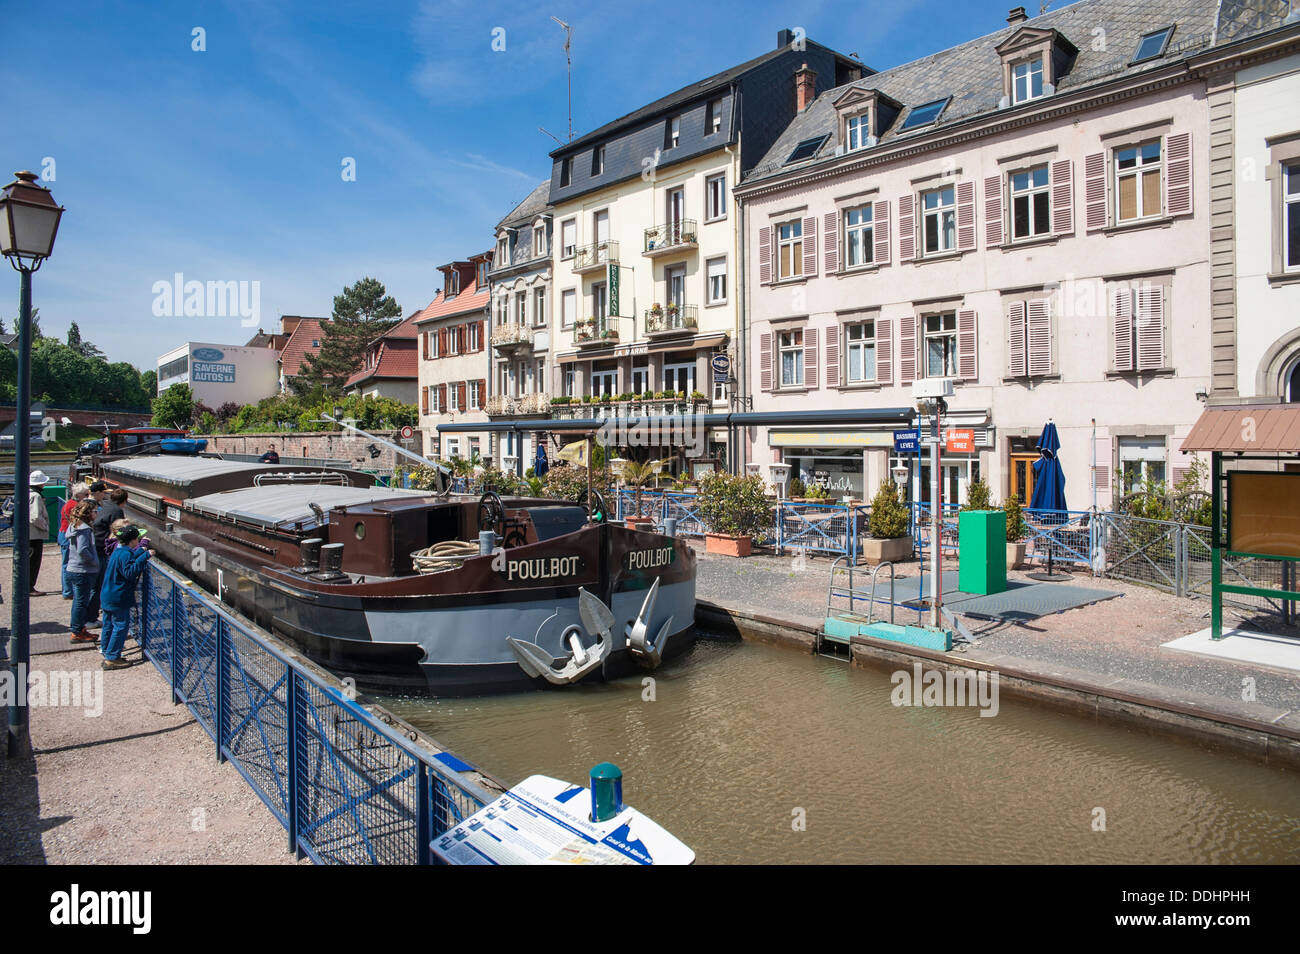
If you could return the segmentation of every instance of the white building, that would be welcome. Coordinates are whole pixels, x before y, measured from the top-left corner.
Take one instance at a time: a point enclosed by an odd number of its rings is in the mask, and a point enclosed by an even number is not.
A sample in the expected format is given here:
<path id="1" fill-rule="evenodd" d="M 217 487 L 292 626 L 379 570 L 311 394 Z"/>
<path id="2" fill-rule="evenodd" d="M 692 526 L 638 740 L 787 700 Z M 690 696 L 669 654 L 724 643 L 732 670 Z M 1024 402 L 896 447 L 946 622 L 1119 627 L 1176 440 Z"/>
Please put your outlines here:
<path id="1" fill-rule="evenodd" d="M 273 349 L 198 342 L 189 342 L 160 356 L 157 363 L 158 393 L 177 383 L 188 384 L 197 401 L 215 409 L 230 400 L 241 405 L 255 403 L 279 392 L 279 353 Z"/>

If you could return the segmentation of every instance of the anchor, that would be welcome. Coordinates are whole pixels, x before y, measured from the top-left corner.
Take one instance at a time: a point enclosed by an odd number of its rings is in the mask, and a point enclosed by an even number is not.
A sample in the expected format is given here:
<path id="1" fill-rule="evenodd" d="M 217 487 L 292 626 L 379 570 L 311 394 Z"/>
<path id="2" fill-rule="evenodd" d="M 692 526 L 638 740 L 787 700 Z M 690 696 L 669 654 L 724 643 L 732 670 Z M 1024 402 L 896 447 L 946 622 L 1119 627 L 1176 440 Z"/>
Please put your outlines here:
<path id="1" fill-rule="evenodd" d="M 616 621 L 613 614 L 598 597 L 579 587 L 579 612 L 583 626 L 571 625 L 561 634 L 561 643 L 569 645 L 571 652 L 567 659 L 553 657 L 534 642 L 515 637 L 506 638 L 522 669 L 532 677 L 542 676 L 554 685 L 570 685 L 603 665 L 612 648 L 611 630 Z M 596 637 L 596 644 L 590 647 L 584 646 L 581 639 L 584 628 L 587 633 Z M 535 639 L 540 637 L 541 631 L 554 615 L 540 625 Z"/>
<path id="2" fill-rule="evenodd" d="M 659 581 L 656 577 L 649 589 L 636 620 L 624 627 L 629 650 L 638 661 L 649 668 L 655 668 L 660 664 L 673 618 L 669 617 L 658 632 L 652 644 L 648 641 L 647 636 L 657 597 Z"/>

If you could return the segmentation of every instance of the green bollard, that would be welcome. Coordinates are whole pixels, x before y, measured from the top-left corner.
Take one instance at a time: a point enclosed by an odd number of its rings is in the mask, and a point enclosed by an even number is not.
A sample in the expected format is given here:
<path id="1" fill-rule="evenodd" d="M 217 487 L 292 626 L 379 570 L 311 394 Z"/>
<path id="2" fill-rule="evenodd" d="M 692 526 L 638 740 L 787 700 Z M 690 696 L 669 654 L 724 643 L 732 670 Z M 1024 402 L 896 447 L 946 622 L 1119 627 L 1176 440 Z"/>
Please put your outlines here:
<path id="1" fill-rule="evenodd" d="M 592 806 L 591 821 L 598 822 L 608 821 L 623 810 L 622 791 L 622 773 L 618 766 L 605 761 L 591 769 L 589 774 Z"/>

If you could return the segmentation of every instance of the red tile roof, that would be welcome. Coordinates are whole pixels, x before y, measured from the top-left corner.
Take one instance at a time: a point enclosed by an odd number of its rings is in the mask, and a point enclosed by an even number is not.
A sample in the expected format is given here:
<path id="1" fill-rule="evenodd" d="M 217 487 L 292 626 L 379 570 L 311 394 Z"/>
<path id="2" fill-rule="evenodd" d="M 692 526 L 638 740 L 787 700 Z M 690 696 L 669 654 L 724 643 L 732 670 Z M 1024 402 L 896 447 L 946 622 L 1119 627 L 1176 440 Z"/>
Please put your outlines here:
<path id="1" fill-rule="evenodd" d="M 347 381 L 345 386 L 349 387 L 372 378 L 403 379 L 416 380 L 418 376 L 417 365 L 418 354 L 415 338 L 404 338 L 390 340 L 382 340 L 378 347 L 378 358 L 374 365 L 363 369 L 353 374 Z"/>
<path id="2" fill-rule="evenodd" d="M 446 299 L 440 290 L 428 307 L 413 317 L 413 324 L 420 324 L 432 320 L 486 310 L 490 300 L 488 285 L 478 286 L 476 273 L 474 280 L 457 295 Z"/>
<path id="3" fill-rule="evenodd" d="M 323 338 L 323 325 L 328 323 L 330 319 L 304 317 L 299 320 L 281 352 L 281 366 L 282 374 L 287 377 L 295 376 L 301 373 L 304 359 L 309 354 L 317 354 L 320 349 L 320 342 Z"/>

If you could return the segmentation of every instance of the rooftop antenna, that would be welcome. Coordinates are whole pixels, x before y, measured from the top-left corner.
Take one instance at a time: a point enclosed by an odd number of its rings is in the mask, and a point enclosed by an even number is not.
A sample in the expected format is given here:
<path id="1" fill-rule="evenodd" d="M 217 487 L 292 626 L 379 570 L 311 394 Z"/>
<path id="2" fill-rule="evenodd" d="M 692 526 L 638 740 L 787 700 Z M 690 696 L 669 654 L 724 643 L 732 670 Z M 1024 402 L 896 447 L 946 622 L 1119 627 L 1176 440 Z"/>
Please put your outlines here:
<path id="1" fill-rule="evenodd" d="M 563 146 L 564 142 L 543 127 L 539 126 L 538 130 L 556 141 L 559 145 Z"/>
<path id="2" fill-rule="evenodd" d="M 571 25 L 554 16 L 550 16 L 552 20 L 558 24 L 566 33 L 564 48 L 566 59 L 568 79 L 568 141 L 572 141 L 573 137 L 572 114 L 572 80 L 571 41 L 573 31 Z"/>

